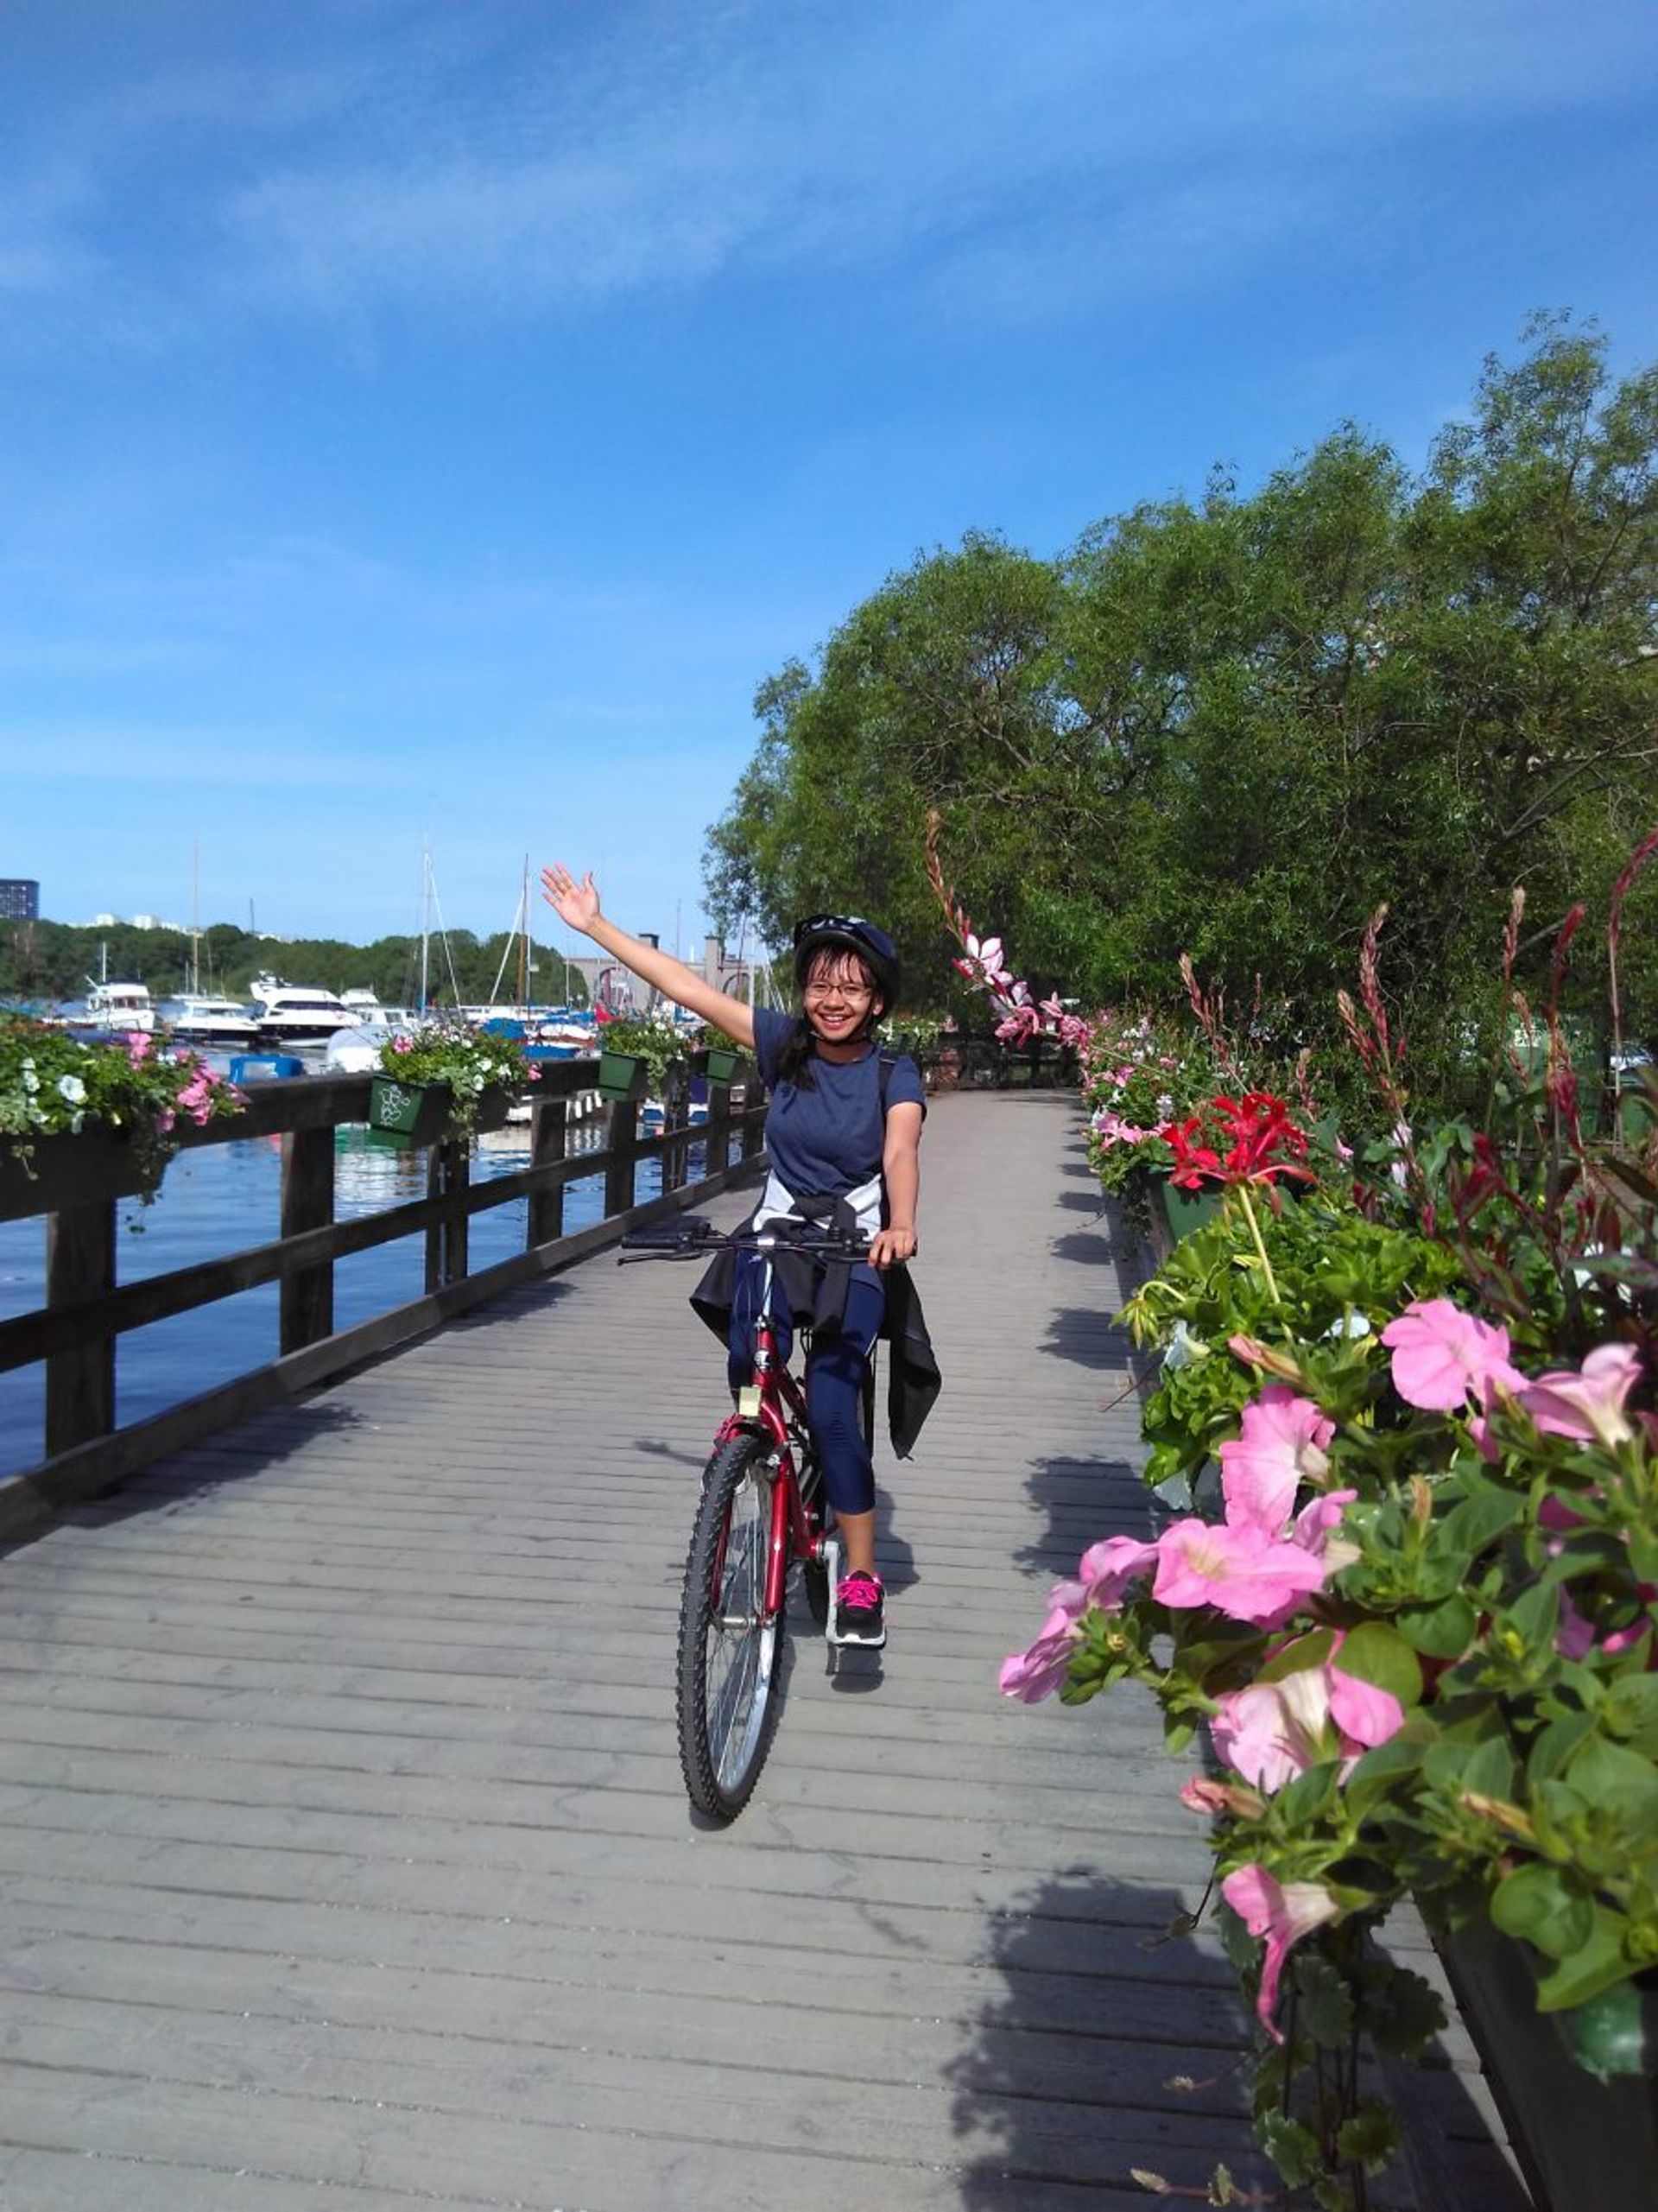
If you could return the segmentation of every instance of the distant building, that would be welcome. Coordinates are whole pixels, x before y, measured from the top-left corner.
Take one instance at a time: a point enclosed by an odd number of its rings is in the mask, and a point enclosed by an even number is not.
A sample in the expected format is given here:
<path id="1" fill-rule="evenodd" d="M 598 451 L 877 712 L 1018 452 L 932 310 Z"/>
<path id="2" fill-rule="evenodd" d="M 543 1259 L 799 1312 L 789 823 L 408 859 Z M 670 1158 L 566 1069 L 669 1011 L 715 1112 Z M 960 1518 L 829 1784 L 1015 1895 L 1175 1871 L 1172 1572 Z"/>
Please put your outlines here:
<path id="1" fill-rule="evenodd" d="M 630 978 L 610 955 L 564 956 L 563 966 L 581 973 L 591 998 L 603 990 L 639 1011 L 654 1001 L 655 995 Z M 747 998 L 750 973 L 746 962 L 727 954 L 721 938 L 710 935 L 705 940 L 702 960 L 687 962 L 694 972 L 730 996 Z M 653 945 L 660 943 L 655 933 L 640 932 L 642 941 Z"/>
<path id="2" fill-rule="evenodd" d="M 32 921 L 39 918 L 39 884 L 36 879 L 0 879 L 0 919 Z"/>

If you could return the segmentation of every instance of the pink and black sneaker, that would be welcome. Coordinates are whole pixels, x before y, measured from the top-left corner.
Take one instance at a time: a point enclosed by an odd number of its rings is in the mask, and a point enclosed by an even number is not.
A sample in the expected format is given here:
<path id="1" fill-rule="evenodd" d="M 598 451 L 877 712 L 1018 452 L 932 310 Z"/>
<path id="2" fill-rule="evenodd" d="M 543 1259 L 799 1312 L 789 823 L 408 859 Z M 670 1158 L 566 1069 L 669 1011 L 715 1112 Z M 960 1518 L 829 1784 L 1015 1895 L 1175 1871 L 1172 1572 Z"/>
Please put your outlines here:
<path id="1" fill-rule="evenodd" d="M 841 1579 L 836 1590 L 835 1636 L 839 1644 L 878 1648 L 886 1643 L 883 1586 L 879 1576 L 856 1570 Z"/>

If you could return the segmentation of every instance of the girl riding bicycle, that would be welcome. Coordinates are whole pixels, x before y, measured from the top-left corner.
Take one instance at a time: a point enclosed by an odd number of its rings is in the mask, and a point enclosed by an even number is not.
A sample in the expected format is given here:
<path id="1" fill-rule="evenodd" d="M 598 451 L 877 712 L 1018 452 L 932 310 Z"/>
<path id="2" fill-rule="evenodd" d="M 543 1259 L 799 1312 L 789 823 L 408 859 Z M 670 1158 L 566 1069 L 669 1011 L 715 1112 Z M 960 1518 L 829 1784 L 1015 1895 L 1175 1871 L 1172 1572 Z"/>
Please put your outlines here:
<path id="1" fill-rule="evenodd" d="M 810 1425 L 845 1550 L 846 1572 L 835 1594 L 837 1639 L 876 1646 L 885 1643 L 884 1590 L 876 1566 L 874 1475 L 862 1409 L 873 1345 L 883 1335 L 892 1343 L 889 1409 L 895 1450 L 906 1456 L 939 1387 L 938 1372 L 905 1264 L 914 1255 L 924 1086 L 912 1059 L 881 1053 L 874 1031 L 898 995 L 898 955 L 887 934 L 862 917 L 824 914 L 802 920 L 794 931 L 794 967 L 803 1011 L 796 1017 L 746 1005 L 727 996 L 674 956 L 626 933 L 604 916 L 591 872 L 578 882 L 560 863 L 542 871 L 543 894 L 562 920 L 656 990 L 754 1054 L 770 1094 L 765 1130 L 768 1181 L 753 1226 L 830 1220 L 869 1236 L 869 1263 L 830 1267 L 807 1260 L 774 1266 L 788 1306 L 777 1321 L 811 1327 L 806 1391 Z M 725 1252 L 693 1293 L 693 1306 L 726 1341 L 734 1389 L 746 1378 L 760 1264 L 754 1252 Z"/>

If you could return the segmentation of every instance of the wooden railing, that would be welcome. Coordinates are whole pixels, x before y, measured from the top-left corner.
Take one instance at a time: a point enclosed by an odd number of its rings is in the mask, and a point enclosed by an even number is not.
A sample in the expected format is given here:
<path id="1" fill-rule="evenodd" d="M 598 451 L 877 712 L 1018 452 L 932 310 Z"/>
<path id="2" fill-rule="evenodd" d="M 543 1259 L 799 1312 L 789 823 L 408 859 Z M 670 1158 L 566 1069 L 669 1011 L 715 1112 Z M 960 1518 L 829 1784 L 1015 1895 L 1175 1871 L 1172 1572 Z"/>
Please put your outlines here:
<path id="1" fill-rule="evenodd" d="M 642 1132 L 639 1096 L 606 1107 L 600 1146 L 573 1153 L 571 1103 L 596 1083 L 594 1061 L 549 1062 L 532 1089 L 528 1167 L 473 1184 L 469 1144 L 449 1140 L 429 1150 L 427 1196 L 346 1221 L 335 1220 L 335 1130 L 367 1122 L 370 1075 L 303 1076 L 249 1085 L 247 1112 L 187 1133 L 188 1147 L 281 1136 L 282 1150 L 279 1227 L 275 1239 L 126 1285 L 117 1283 L 117 1204 L 104 1199 L 47 1217 L 45 1306 L 0 1323 L 0 1372 L 45 1364 L 44 1456 L 39 1464 L 0 1483 L 0 1538 L 22 1532 L 56 1505 L 101 1493 L 149 1462 L 419 1334 L 484 1300 L 560 1268 L 642 1223 L 724 1189 L 748 1169 L 760 1147 L 764 1109 L 752 1081 L 734 1109 L 731 1091 L 711 1086 L 707 1121 L 692 1125 L 684 1116 L 687 1084 L 670 1094 L 664 1129 Z M 117 1344 L 124 1334 L 274 1281 L 281 1284 L 276 1357 L 224 1385 L 123 1429 L 115 1426 Z M 426 1237 L 424 1294 L 341 1332 L 333 1329 L 334 1264 L 350 1255 L 416 1233 Z M 524 1250 L 475 1273 L 469 1271 L 469 1227 L 475 1215 L 527 1198 Z M 566 1186 L 603 1174 L 604 1218 L 570 1234 L 563 1227 Z M 661 1195 L 640 1203 L 636 1192 L 638 1165 L 654 1155 L 661 1161 Z M 705 1147 L 706 1172 L 693 1185 L 687 1181 L 691 1146 Z"/>

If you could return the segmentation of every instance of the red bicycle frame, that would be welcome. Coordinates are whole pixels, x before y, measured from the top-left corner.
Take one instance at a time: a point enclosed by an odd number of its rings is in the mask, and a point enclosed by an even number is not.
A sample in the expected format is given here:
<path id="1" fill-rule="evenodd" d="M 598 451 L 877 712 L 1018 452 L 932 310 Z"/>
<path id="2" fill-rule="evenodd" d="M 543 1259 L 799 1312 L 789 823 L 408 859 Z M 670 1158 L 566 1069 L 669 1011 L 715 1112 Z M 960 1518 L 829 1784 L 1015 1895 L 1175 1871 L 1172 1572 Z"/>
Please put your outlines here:
<path id="1" fill-rule="evenodd" d="M 724 1422 L 717 1437 L 719 1443 L 756 1430 L 768 1437 L 775 1452 L 779 1477 L 773 1488 L 764 1603 L 768 1618 L 782 1611 L 788 1569 L 794 1561 L 821 1558 L 824 1539 L 821 1507 L 814 1514 L 802 1495 L 795 1458 L 795 1437 L 808 1424 L 806 1401 L 801 1386 L 779 1354 L 769 1306 L 770 1270 L 768 1266 L 756 1328 L 751 1382 L 741 1394 L 737 1409 Z"/>

